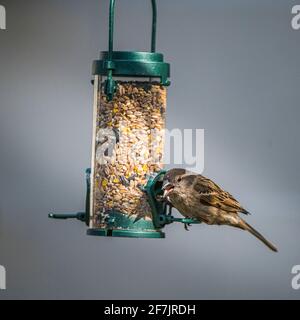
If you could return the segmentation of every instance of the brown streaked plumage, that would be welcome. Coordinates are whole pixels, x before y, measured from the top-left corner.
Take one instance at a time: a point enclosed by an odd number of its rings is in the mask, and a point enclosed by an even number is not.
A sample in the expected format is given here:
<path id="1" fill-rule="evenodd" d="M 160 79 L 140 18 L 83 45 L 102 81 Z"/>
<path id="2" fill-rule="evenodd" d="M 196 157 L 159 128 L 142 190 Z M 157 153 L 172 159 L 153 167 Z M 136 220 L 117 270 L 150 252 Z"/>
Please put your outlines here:
<path id="1" fill-rule="evenodd" d="M 257 231 L 240 217 L 238 213 L 249 214 L 231 194 L 223 190 L 215 183 L 211 180 L 201 175 L 182 169 L 172 169 L 165 174 L 164 181 L 164 198 L 168 201 L 184 216 L 189 218 L 193 218 L 210 225 L 227 225 L 239 228 L 248 231 L 260 240 L 273 251 L 277 252 L 277 248 L 267 240 Z"/>

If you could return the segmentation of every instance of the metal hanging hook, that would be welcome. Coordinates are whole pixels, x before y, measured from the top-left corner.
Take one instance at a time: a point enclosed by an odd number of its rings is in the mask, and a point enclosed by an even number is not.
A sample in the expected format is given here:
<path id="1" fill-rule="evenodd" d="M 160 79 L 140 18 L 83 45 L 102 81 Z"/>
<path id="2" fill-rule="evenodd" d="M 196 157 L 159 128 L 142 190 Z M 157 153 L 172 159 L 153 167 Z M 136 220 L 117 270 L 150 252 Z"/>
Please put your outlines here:
<path id="1" fill-rule="evenodd" d="M 114 36 L 114 31 L 115 11 L 115 0 L 110 0 L 110 4 L 109 23 L 109 58 L 111 61 L 112 57 L 113 50 Z M 151 0 L 152 6 L 152 13 L 153 11 L 152 20 L 152 27 L 151 48 L 151 52 L 155 52 L 156 50 L 156 37 L 157 17 L 157 9 L 156 0 Z"/>
<path id="2" fill-rule="evenodd" d="M 113 59 L 114 34 L 115 11 L 115 0 L 110 0 L 109 24 L 109 47 L 108 54 L 107 71 L 108 69 L 107 79 L 105 85 L 105 91 L 109 99 L 112 100 L 116 88 L 116 84 L 112 76 L 114 68 Z M 152 28 L 151 47 L 151 51 L 153 54 L 156 50 L 156 37 L 157 15 L 157 11 L 156 0 L 151 0 L 152 6 L 152 13 L 153 11 L 152 20 Z"/>

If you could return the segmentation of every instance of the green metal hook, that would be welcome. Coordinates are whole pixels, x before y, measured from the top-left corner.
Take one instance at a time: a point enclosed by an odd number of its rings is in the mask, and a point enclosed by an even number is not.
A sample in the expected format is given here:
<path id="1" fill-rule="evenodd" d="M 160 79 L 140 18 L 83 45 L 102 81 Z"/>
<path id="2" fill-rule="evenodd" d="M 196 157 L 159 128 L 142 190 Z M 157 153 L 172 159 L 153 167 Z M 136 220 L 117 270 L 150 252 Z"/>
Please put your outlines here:
<path id="1" fill-rule="evenodd" d="M 110 0 L 110 4 L 109 23 L 109 60 L 112 60 L 113 49 L 114 35 L 114 30 L 115 10 L 115 0 Z M 156 0 L 151 0 L 152 6 L 153 15 L 152 20 L 152 29 L 151 48 L 151 52 L 155 53 L 156 49 L 156 36 L 157 16 L 157 9 Z"/>
<path id="2" fill-rule="evenodd" d="M 107 79 L 105 85 L 105 91 L 109 99 L 112 100 L 114 93 L 116 89 L 116 83 L 113 79 L 113 72 L 114 68 L 113 57 L 114 33 L 115 11 L 115 0 L 110 0 L 109 24 L 109 45 L 108 56 L 107 71 L 108 69 Z M 151 0 L 152 6 L 153 15 L 152 20 L 152 29 L 151 48 L 151 52 L 155 54 L 156 48 L 156 37 L 157 15 L 157 11 L 156 0 Z"/>

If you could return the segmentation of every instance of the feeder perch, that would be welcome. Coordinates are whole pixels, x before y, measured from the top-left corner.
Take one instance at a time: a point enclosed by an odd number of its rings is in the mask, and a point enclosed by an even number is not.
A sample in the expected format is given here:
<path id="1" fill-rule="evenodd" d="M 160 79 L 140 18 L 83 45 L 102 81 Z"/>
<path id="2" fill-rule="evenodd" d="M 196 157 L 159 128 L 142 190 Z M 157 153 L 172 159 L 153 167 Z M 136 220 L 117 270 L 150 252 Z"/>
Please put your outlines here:
<path id="1" fill-rule="evenodd" d="M 115 0 L 111 0 L 109 16 L 109 47 L 108 51 L 100 53 L 100 59 L 93 62 L 94 109 L 93 118 L 93 143 L 91 168 L 86 171 L 87 194 L 85 211 L 73 214 L 63 214 L 51 213 L 49 217 L 55 219 L 75 219 L 85 222 L 88 227 L 87 235 L 102 236 L 147 238 L 164 238 L 166 234 L 162 230 L 167 224 L 178 222 L 186 224 L 200 223 L 192 219 L 182 219 L 173 217 L 167 203 L 160 200 L 163 193 L 162 184 L 165 173 L 163 166 L 164 135 L 166 108 L 166 87 L 170 85 L 170 65 L 164 61 L 163 54 L 156 52 L 156 31 L 157 9 L 155 0 L 151 0 L 153 13 L 152 29 L 151 52 L 119 51 L 113 51 Z"/>

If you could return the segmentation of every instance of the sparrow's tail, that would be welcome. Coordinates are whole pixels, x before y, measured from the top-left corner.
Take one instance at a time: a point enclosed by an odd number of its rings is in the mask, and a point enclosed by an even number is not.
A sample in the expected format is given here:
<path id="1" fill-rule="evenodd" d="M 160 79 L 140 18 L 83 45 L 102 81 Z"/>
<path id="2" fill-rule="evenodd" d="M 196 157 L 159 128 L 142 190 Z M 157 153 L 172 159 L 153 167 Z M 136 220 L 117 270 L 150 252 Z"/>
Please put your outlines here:
<path id="1" fill-rule="evenodd" d="M 250 225 L 243 220 L 242 221 L 243 229 L 244 229 L 248 231 L 257 238 L 261 241 L 268 247 L 273 251 L 276 252 L 278 251 L 276 247 L 265 238 L 256 230 Z"/>

